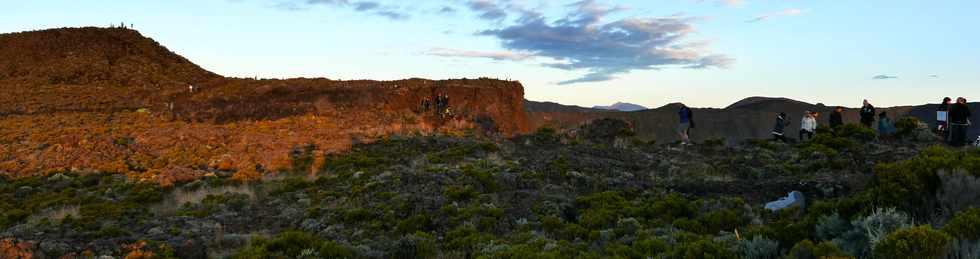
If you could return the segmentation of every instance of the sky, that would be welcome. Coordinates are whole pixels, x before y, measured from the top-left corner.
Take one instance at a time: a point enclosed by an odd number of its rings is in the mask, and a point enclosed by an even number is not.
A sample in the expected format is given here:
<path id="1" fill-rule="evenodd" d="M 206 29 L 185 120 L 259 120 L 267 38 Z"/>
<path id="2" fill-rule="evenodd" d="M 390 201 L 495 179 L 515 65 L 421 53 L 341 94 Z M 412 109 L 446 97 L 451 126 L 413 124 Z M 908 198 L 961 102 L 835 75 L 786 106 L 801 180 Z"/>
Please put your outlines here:
<path id="1" fill-rule="evenodd" d="M 441 79 L 486 77 L 521 81 L 527 99 L 590 107 L 627 101 L 653 108 L 679 101 L 695 107 L 723 107 L 749 96 L 785 97 L 813 103 L 859 106 L 864 98 L 880 107 L 938 102 L 944 96 L 980 99 L 980 34 L 975 27 L 980 23 L 980 0 L 874 0 L 852 1 L 822 0 L 465 0 L 169 0 L 165 1 L 53 0 L 16 1 L 0 0 L 0 33 L 24 31 L 58 27 L 107 26 L 124 22 L 206 69 L 226 76 L 272 78 L 313 77 L 388 80 L 415 78 Z"/>

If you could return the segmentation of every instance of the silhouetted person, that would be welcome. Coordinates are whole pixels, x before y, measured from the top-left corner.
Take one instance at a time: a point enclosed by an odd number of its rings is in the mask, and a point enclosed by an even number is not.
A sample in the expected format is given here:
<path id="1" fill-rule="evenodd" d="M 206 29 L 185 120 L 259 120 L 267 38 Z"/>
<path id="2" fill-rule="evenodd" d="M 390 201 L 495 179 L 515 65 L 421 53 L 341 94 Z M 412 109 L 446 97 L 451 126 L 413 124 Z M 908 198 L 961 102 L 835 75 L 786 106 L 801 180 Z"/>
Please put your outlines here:
<path id="1" fill-rule="evenodd" d="M 843 107 L 837 107 L 835 108 L 830 117 L 829 125 L 831 128 L 835 128 L 844 124 L 843 121 Z"/>
<path id="2" fill-rule="evenodd" d="M 875 119 L 876 112 L 875 107 L 868 102 L 868 100 L 864 100 L 864 104 L 860 111 L 860 123 L 866 127 L 871 128 L 873 123 Z"/>
<path id="3" fill-rule="evenodd" d="M 421 102 L 420 107 L 421 105 L 421 112 L 427 112 L 430 110 L 432 103 L 429 97 L 425 97 Z"/>
<path id="4" fill-rule="evenodd" d="M 965 98 L 960 97 L 955 104 L 950 107 L 949 115 L 950 133 L 951 135 L 949 144 L 955 147 L 960 147 L 966 144 L 967 138 L 966 140 L 967 131 L 971 123 L 970 118 L 972 115 Z"/>
<path id="5" fill-rule="evenodd" d="M 949 140 L 949 111 L 952 99 L 949 97 L 945 97 L 942 102 L 937 109 L 937 118 L 936 133 L 941 136 L 947 141 Z"/>
<path id="6" fill-rule="evenodd" d="M 878 129 L 879 135 L 882 140 L 891 140 L 897 132 L 897 130 L 894 124 L 891 119 L 887 117 L 887 112 L 883 112 L 878 115 Z"/>
<path id="7" fill-rule="evenodd" d="M 775 140 L 778 140 L 784 142 L 789 142 L 785 136 L 785 127 L 791 125 L 785 113 L 780 113 L 777 117 L 772 134 Z"/>
<path id="8" fill-rule="evenodd" d="M 690 139 L 690 129 L 694 128 L 693 116 L 693 112 L 690 108 L 683 104 L 682 103 L 678 113 L 679 122 L 677 127 L 677 131 L 682 142 L 682 144 L 687 145 L 691 144 Z"/>
<path id="9" fill-rule="evenodd" d="M 814 113 L 807 111 L 804 115 L 801 121 L 799 136 L 800 141 L 804 141 L 804 140 L 812 138 L 816 131 L 817 125 L 817 121 Z"/>

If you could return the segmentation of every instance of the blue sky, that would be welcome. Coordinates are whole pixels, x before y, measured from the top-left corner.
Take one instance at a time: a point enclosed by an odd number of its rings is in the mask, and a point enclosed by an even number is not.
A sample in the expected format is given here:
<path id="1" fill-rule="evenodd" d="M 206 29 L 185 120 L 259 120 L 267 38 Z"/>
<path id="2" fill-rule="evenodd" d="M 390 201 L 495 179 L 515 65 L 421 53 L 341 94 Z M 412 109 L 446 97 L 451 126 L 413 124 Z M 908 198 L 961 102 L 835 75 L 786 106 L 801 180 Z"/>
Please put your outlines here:
<path id="1" fill-rule="evenodd" d="M 133 23 L 138 30 L 207 69 L 226 76 L 279 78 L 288 77 L 325 77 L 335 79 L 373 79 L 489 77 L 522 81 L 528 99 L 586 106 L 606 105 L 620 100 L 655 107 L 676 101 L 699 107 L 723 107 L 747 96 L 777 96 L 830 105 L 858 106 L 865 97 L 880 107 L 935 102 L 944 96 L 980 98 L 980 35 L 975 27 L 980 23 L 980 1 L 962 0 L 935 1 L 727 0 L 605 0 L 583 1 L 533 0 L 456 0 L 434 1 L 334 0 L 81 1 L 66 0 L 0 1 L 0 33 L 59 27 L 102 26 L 120 22 Z"/>

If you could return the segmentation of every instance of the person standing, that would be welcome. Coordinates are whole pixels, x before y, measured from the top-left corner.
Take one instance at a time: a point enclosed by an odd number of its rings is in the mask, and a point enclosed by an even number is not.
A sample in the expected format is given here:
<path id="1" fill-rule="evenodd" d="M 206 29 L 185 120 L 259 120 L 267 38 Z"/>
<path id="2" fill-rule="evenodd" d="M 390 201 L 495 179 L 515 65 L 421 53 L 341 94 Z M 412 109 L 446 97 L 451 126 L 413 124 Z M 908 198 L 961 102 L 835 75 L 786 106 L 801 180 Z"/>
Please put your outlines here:
<path id="1" fill-rule="evenodd" d="M 880 139 L 885 140 L 891 140 L 897 132 L 897 130 L 894 124 L 887 116 L 887 112 L 883 112 L 878 115 L 879 116 L 878 123 L 878 130 Z"/>
<path id="2" fill-rule="evenodd" d="M 679 122 L 676 130 L 680 138 L 683 145 L 691 145 L 690 136 L 690 129 L 694 128 L 693 116 L 693 112 L 690 108 L 683 104 L 682 103 L 678 113 Z"/>
<path id="3" fill-rule="evenodd" d="M 947 141 L 949 140 L 949 114 L 948 114 L 952 99 L 949 97 L 945 97 L 942 102 L 939 106 L 937 110 L 937 120 L 936 133 L 941 136 Z"/>
<path id="4" fill-rule="evenodd" d="M 830 117 L 830 121 L 829 122 L 832 129 L 843 125 L 843 114 L 844 108 L 839 106 L 835 108 Z"/>
<path id="5" fill-rule="evenodd" d="M 775 140 L 781 141 L 785 143 L 789 141 L 785 136 L 785 127 L 790 125 L 789 121 L 786 114 L 781 112 L 777 117 L 772 134 Z"/>
<path id="6" fill-rule="evenodd" d="M 807 139 L 812 139 L 816 130 L 817 126 L 817 121 L 814 113 L 807 111 L 804 115 L 801 121 L 799 136 L 800 141 L 804 141 Z"/>
<path id="7" fill-rule="evenodd" d="M 861 124 L 866 127 L 871 128 L 873 123 L 875 119 L 876 112 L 874 106 L 870 104 L 868 100 L 865 99 L 863 103 L 864 103 L 861 109 L 860 114 L 860 118 Z"/>
<path id="8" fill-rule="evenodd" d="M 957 147 L 963 147 L 966 143 L 967 131 L 971 123 L 969 119 L 972 115 L 965 98 L 959 97 L 954 105 L 952 105 L 949 110 L 950 140 L 950 145 Z"/>

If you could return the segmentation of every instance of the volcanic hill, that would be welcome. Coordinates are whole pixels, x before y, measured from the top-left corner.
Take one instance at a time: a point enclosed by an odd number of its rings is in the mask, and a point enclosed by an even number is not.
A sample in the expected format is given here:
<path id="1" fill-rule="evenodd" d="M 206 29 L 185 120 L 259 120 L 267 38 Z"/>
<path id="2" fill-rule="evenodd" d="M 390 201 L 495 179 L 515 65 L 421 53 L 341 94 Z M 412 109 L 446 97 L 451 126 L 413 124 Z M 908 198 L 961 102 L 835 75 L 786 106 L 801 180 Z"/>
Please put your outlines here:
<path id="1" fill-rule="evenodd" d="M 388 135 L 434 132 L 460 132 L 471 129 L 481 133 L 511 135 L 530 130 L 523 107 L 523 88 L 518 82 L 487 79 L 434 80 L 414 79 L 394 81 L 340 81 L 325 79 L 256 80 L 224 77 L 203 69 L 134 30 L 122 28 L 101 28 L 87 27 L 0 34 L 0 89 L 4 94 L 0 99 L 0 174 L 16 176 L 72 171 L 100 171 L 125 173 L 166 183 L 179 178 L 193 177 L 215 171 L 237 172 L 243 177 L 254 177 L 265 171 L 287 166 L 290 152 L 308 146 L 324 151 L 341 151 L 356 142 L 370 141 Z M 432 109 L 423 112 L 422 100 L 440 93 L 449 95 L 449 106 L 456 116 L 443 118 Z"/>

